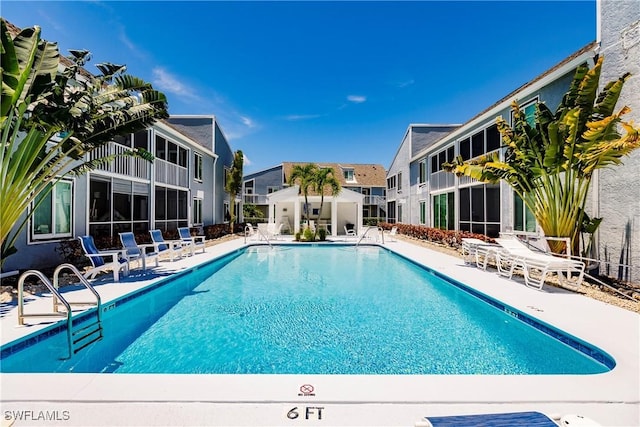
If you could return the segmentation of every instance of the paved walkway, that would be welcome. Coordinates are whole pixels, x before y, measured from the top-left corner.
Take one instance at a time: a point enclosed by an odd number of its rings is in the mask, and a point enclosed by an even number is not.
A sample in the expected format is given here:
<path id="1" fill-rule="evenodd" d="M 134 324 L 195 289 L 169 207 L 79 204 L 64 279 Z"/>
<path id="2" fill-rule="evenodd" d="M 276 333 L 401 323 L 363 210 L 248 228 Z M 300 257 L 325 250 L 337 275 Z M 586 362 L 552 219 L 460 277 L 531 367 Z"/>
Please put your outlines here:
<path id="1" fill-rule="evenodd" d="M 384 246 L 421 264 L 437 270 L 544 322 L 551 324 L 604 350 L 616 360 L 616 367 L 608 373 L 596 375 L 547 375 L 525 376 L 453 375 L 372 376 L 326 375 L 179 375 L 81 374 L 0 374 L 2 417 L 21 417 L 28 421 L 17 421 L 15 425 L 111 425 L 194 425 L 265 426 L 287 425 L 334 426 L 410 426 L 425 416 L 520 411 L 539 411 L 550 415 L 581 414 L 607 426 L 640 426 L 640 315 L 567 291 L 547 286 L 541 291 L 530 289 L 521 284 L 464 264 L 462 259 L 424 248 L 399 239 Z M 206 252 L 171 263 L 166 262 L 144 274 L 135 272 L 120 283 L 102 283 L 95 286 L 105 303 L 160 280 L 168 274 L 186 269 L 244 246 L 242 238 L 209 247 Z M 46 326 L 17 326 L 16 307 L 3 305 L 0 309 L 1 340 L 3 345 Z M 26 304 L 27 312 L 48 310 L 51 299 L 35 297 Z M 313 385 L 314 391 L 305 395 L 300 389 L 306 385 Z"/>

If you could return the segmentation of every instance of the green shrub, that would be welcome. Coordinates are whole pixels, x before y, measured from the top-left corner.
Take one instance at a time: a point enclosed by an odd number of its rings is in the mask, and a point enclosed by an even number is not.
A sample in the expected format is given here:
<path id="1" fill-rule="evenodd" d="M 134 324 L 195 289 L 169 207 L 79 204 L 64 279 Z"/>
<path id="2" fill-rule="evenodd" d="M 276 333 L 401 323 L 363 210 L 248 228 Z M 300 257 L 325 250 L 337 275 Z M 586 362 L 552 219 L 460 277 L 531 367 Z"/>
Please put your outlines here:
<path id="1" fill-rule="evenodd" d="M 305 228 L 303 235 L 304 240 L 307 241 L 312 241 L 314 236 L 314 234 L 308 226 L 307 228 Z"/>
<path id="2" fill-rule="evenodd" d="M 301 232 L 299 231 L 295 233 L 295 241 L 300 241 L 301 237 Z"/>
<path id="3" fill-rule="evenodd" d="M 327 230 L 324 228 L 320 228 L 318 231 L 318 233 L 320 241 L 325 241 L 326 239 Z"/>

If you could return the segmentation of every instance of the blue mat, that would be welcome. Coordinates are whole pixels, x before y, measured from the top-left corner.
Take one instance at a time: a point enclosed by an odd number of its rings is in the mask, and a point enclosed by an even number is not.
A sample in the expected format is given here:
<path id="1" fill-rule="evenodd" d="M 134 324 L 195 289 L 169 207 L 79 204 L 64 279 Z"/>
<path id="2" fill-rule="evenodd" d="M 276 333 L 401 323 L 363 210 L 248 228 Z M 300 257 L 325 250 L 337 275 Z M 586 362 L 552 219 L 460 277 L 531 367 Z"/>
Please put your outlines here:
<path id="1" fill-rule="evenodd" d="M 537 412 L 518 412 L 514 413 L 481 414 L 477 415 L 444 416 L 438 417 L 425 417 L 434 427 L 509 427 L 516 426 L 539 427 L 559 427 L 556 423 L 544 414 Z"/>

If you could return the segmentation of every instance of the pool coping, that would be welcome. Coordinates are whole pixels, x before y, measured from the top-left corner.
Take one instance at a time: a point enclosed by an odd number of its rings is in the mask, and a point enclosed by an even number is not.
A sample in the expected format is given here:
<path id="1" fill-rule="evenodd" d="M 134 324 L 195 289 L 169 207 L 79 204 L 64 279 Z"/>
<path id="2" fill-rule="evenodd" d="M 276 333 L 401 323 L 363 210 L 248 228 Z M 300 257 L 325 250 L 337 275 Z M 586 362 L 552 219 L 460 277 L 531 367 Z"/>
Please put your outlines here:
<path id="1" fill-rule="evenodd" d="M 97 423 L 101 425 L 150 425 L 197 424 L 212 425 L 279 425 L 292 420 L 287 415 L 292 408 L 316 408 L 323 404 L 324 419 L 305 418 L 303 422 L 321 425 L 404 425 L 415 422 L 419 416 L 457 414 L 493 410 L 535 410 L 558 413 L 579 412 L 605 425 L 640 425 L 640 318 L 638 314 L 596 301 L 572 292 L 545 286 L 543 291 L 532 290 L 521 284 L 464 264 L 460 259 L 398 239 L 383 246 L 411 261 L 437 271 L 464 285 L 540 321 L 600 348 L 615 359 L 616 365 L 610 372 L 592 375 L 539 375 L 535 376 L 443 375 L 380 376 L 368 375 L 234 375 L 116 374 L 0 374 L 2 408 L 19 409 L 36 406 L 51 411 L 71 410 L 70 419 L 60 421 L 60 425 L 89 425 L 86 417 L 94 414 L 93 408 L 123 408 L 126 414 L 111 410 Z M 184 270 L 245 247 L 241 238 L 207 248 L 207 252 L 172 263 L 161 263 L 158 276 Z M 106 304 L 138 288 L 156 283 L 160 278 L 96 287 Z M 0 315 L 3 344 L 41 327 L 18 327 L 14 309 Z M 304 385 L 313 385 L 313 393 L 302 392 Z M 47 303 L 35 298 L 31 305 Z M 213 409 L 217 415 L 211 419 Z"/>

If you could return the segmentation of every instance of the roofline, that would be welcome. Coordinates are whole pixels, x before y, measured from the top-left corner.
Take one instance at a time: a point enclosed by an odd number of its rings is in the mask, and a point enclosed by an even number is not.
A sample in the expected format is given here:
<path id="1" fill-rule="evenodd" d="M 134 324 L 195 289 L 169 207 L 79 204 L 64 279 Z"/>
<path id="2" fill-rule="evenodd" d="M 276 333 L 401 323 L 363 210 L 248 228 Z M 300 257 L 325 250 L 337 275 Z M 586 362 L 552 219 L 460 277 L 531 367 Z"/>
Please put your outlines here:
<path id="1" fill-rule="evenodd" d="M 404 133 L 400 143 L 388 168 L 384 170 L 388 172 L 395 161 L 402 147 L 402 143 L 405 139 L 409 132 L 413 127 L 459 127 L 463 124 L 430 124 L 414 123 L 410 123 L 407 127 Z M 412 151 L 410 145 L 409 149 Z M 410 143 L 411 145 L 411 140 Z"/>
<path id="2" fill-rule="evenodd" d="M 411 157 L 410 162 L 420 159 L 435 148 L 439 148 L 443 140 L 447 142 L 467 132 L 480 123 L 496 116 L 498 112 L 509 106 L 514 98 L 521 98 L 532 92 L 538 90 L 563 75 L 578 67 L 581 63 L 592 61 L 598 50 L 598 46 L 597 42 L 592 42 L 541 74 L 537 77 L 529 82 L 521 86 L 504 97 L 484 111 L 478 114 L 465 123 L 460 127 L 444 137 L 431 146 L 422 150 L 415 155 Z"/>
<path id="3" fill-rule="evenodd" d="M 243 181 L 245 177 L 256 174 L 261 173 L 268 171 L 272 169 L 275 169 L 279 167 L 283 167 L 283 165 L 281 162 L 280 164 L 262 169 L 254 172 L 248 173 L 250 174 L 243 175 Z"/>
<path id="4" fill-rule="evenodd" d="M 183 133 L 178 129 L 174 128 L 171 124 L 166 122 L 163 120 L 158 120 L 150 126 L 152 127 L 156 126 L 167 132 L 174 133 L 178 133 L 183 138 L 192 144 L 198 151 L 202 151 L 211 156 L 216 158 L 220 157 L 218 155 L 207 148 L 203 146 L 193 139 Z"/>
<path id="5" fill-rule="evenodd" d="M 217 126 L 222 134 L 224 138 L 226 145 L 233 154 L 234 151 L 231 146 L 228 138 L 222 127 L 220 125 L 215 115 L 208 114 L 171 114 L 169 118 L 207 118 L 212 119 L 214 126 L 214 132 L 212 136 L 214 140 L 213 142 L 215 148 L 215 127 Z"/>

